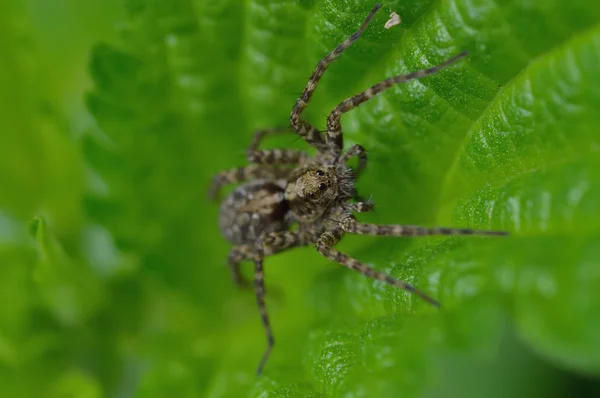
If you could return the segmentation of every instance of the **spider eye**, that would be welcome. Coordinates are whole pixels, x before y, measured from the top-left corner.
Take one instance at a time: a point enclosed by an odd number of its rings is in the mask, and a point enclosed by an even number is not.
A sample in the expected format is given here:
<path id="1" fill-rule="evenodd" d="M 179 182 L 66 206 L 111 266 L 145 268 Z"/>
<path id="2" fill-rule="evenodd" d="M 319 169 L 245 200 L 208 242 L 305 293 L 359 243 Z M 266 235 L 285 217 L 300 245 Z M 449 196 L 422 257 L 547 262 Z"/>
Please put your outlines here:
<path id="1" fill-rule="evenodd" d="M 315 193 L 313 192 L 308 192 L 308 196 L 311 198 L 314 198 L 315 197 Z"/>
<path id="2" fill-rule="evenodd" d="M 327 186 L 324 184 L 320 184 L 318 187 L 318 189 L 322 191 L 326 190 Z"/>
<path id="3" fill-rule="evenodd" d="M 319 170 L 316 171 L 316 174 L 319 176 L 323 176 L 324 174 L 324 172 L 323 171 L 319 169 Z"/>

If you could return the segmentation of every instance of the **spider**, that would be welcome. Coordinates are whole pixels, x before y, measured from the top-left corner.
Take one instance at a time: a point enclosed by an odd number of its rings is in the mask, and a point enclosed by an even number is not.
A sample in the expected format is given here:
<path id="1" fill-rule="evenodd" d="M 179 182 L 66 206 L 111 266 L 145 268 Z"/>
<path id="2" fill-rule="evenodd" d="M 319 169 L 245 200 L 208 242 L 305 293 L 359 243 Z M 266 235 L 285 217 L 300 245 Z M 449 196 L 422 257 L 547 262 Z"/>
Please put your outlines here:
<path id="1" fill-rule="evenodd" d="M 357 221 L 353 214 L 374 210 L 374 203 L 359 198 L 355 189 L 355 182 L 367 164 L 367 152 L 361 145 L 353 145 L 343 153 L 342 115 L 396 84 L 431 75 L 453 64 L 468 54 L 463 52 L 434 67 L 388 78 L 343 101 L 330 112 L 324 134 L 300 117 L 328 65 L 359 38 L 381 5 L 377 4 L 371 11 L 358 30 L 327 55 L 318 63 L 302 93 L 294 105 L 289 119 L 291 129 L 317 150 L 313 157 L 303 151 L 288 149 L 259 150 L 259 144 L 266 136 L 288 132 L 290 128 L 274 128 L 256 132 L 246 155 L 251 165 L 220 172 L 214 179 L 209 193 L 213 199 L 218 196 L 220 188 L 228 184 L 243 183 L 229 194 L 220 207 L 219 224 L 221 232 L 234 246 L 228 254 L 228 262 L 235 284 L 246 285 L 240 273 L 240 263 L 245 260 L 254 262 L 254 286 L 256 298 L 267 340 L 267 347 L 258 365 L 257 374 L 261 374 L 274 345 L 274 339 L 264 299 L 265 293 L 263 263 L 265 257 L 296 247 L 314 245 L 321 255 L 368 277 L 416 294 L 436 307 L 441 304 L 410 284 L 394 278 L 337 250 L 335 246 L 346 233 L 365 235 L 392 236 L 457 235 L 506 235 L 506 232 L 438 227 L 434 228 L 406 225 L 379 225 Z M 347 166 L 348 160 L 358 157 L 356 171 Z"/>

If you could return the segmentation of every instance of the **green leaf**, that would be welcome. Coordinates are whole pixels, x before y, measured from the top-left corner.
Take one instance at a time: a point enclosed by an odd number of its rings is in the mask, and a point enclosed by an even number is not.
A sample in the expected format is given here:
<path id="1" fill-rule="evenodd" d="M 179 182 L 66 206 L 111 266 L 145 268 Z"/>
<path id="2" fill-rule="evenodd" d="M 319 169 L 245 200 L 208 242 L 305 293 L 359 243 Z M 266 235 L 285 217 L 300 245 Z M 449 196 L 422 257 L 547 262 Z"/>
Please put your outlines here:
<path id="1" fill-rule="evenodd" d="M 50 213 L 57 219 L 60 234 L 72 238 L 81 222 L 81 215 L 79 202 L 81 191 L 81 160 L 75 143 L 70 139 L 64 117 L 57 112 L 59 106 L 39 88 L 47 82 L 41 76 L 43 67 L 39 66 L 41 57 L 32 36 L 30 22 L 27 18 L 26 7 L 21 2 L 10 0 L 0 5 L 0 87 L 0 124 L 2 132 L 2 144 L 0 148 L 0 208 L 24 220 L 28 220 L 41 209 Z M 67 62 L 63 58 L 61 67 Z"/>
<path id="2" fill-rule="evenodd" d="M 337 102 L 385 78 L 435 65 L 464 49 L 471 51 L 467 60 L 434 76 L 395 87 L 344 117 L 346 145 L 359 142 L 369 150 L 369 168 L 359 183 L 359 190 L 378 204 L 377 213 L 363 218 L 379 222 L 505 229 L 511 232 L 510 238 L 429 238 L 409 239 L 346 237 L 339 249 L 426 291 L 444 304 L 438 311 L 408 293 L 385 286 L 322 259 L 311 249 L 297 250 L 267 259 L 268 303 L 277 343 L 262 379 L 253 375 L 265 341 L 251 292 L 234 292 L 224 265 L 228 246 L 217 233 L 217 207 L 204 201 L 209 179 L 219 170 L 244 164 L 244 151 L 254 129 L 286 124 L 290 109 L 318 60 L 357 29 L 374 4 L 350 1 L 271 1 L 267 0 L 204 2 L 158 0 L 151 2 L 129 0 L 120 43 L 98 45 L 91 56 L 90 71 L 95 84 L 86 101 L 101 130 L 84 137 L 82 151 L 101 181 L 86 197 L 87 214 L 111 233 L 118 248 L 141 264 L 138 270 L 110 288 L 136 311 L 135 323 L 109 313 L 115 334 L 125 329 L 132 337 L 119 339 L 130 355 L 114 361 L 144 363 L 139 395 L 228 396 L 355 396 L 444 395 L 445 388 L 463 396 L 477 396 L 487 382 L 502 385 L 497 394 L 527 391 L 530 396 L 550 391 L 562 382 L 553 367 L 596 375 L 600 372 L 599 316 L 600 296 L 599 208 L 600 190 L 596 109 L 600 106 L 600 6 L 587 0 L 533 2 L 511 1 L 392 1 L 384 7 L 360 40 L 327 70 L 306 115 L 318 125 Z M 387 30 L 382 27 L 392 9 L 402 15 L 402 24 Z M 272 141 L 269 146 L 303 146 L 291 136 Z M 496 372 L 522 363 L 531 365 L 520 374 Z M 138 298 L 127 297 L 123 286 L 138 286 Z M 478 383 L 470 383 L 470 370 L 477 369 Z"/>
<path id="3" fill-rule="evenodd" d="M 39 257 L 33 273 L 33 280 L 37 285 L 38 293 L 50 312 L 56 317 L 59 322 L 67 326 L 74 326 L 83 322 L 89 318 L 101 302 L 103 293 L 100 279 L 94 276 L 90 269 L 71 260 L 64 251 L 63 247 L 49 231 L 43 218 L 38 216 L 31 224 L 31 232 L 36 240 Z"/>

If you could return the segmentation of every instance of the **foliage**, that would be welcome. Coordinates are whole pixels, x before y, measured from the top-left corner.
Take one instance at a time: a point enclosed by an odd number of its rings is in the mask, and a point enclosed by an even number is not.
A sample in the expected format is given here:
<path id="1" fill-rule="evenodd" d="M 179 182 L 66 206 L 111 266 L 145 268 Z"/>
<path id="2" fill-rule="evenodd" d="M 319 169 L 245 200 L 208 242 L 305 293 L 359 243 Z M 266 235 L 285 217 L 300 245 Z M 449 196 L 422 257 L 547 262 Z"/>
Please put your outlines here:
<path id="1" fill-rule="evenodd" d="M 431 66 L 466 48 L 471 51 L 468 60 L 435 76 L 393 88 L 343 118 L 347 144 L 360 143 L 369 150 L 369 167 L 358 189 L 377 203 L 377 213 L 361 218 L 377 222 L 449 225 L 510 230 L 510 238 L 431 238 L 409 239 L 346 237 L 339 248 L 423 289 L 444 304 L 440 311 L 406 293 L 369 280 L 325 260 L 308 247 L 268 259 L 266 266 L 269 308 L 277 342 L 263 378 L 253 374 L 265 343 L 252 292 L 232 287 L 225 261 L 228 245 L 216 232 L 217 205 L 206 201 L 207 182 L 219 170 L 244 164 L 244 150 L 255 128 L 286 124 L 288 112 L 317 61 L 358 27 L 374 3 L 344 0 L 284 1 L 124 0 L 117 39 L 95 45 L 87 59 L 93 86 L 82 99 L 95 122 L 80 132 L 73 113 L 62 111 L 52 87 L 35 85 L 50 73 L 36 66 L 35 33 L 17 0 L 0 5 L 2 52 L 0 66 L 2 141 L 0 148 L 0 219 L 0 391 L 3 396 L 283 397 L 376 396 L 550 396 L 569 386 L 571 373 L 596 377 L 600 372 L 600 247 L 600 166 L 597 110 L 600 106 L 600 5 L 586 0 L 565 2 L 406 0 L 388 2 L 359 41 L 328 70 L 307 113 L 316 124 L 340 100 L 386 77 Z M 392 9 L 402 15 L 402 24 L 389 30 L 382 28 Z M 269 146 L 304 146 L 291 136 L 269 141 Z M 95 40 L 110 34 L 88 33 Z"/>

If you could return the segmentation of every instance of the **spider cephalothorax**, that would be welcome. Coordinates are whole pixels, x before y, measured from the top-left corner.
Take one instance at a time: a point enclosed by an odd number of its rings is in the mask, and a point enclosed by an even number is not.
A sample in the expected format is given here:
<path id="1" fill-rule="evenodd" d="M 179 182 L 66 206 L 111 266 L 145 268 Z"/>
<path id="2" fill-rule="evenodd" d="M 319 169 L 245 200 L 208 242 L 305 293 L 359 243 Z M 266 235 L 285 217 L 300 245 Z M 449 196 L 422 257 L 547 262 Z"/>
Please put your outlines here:
<path id="1" fill-rule="evenodd" d="M 365 149 L 357 144 L 343 152 L 342 115 L 396 84 L 431 75 L 453 64 L 467 54 L 462 53 L 434 67 L 388 78 L 360 93 L 343 101 L 330 112 L 324 134 L 300 117 L 328 65 L 332 62 L 361 35 L 380 5 L 376 5 L 359 29 L 320 61 L 292 110 L 290 117 L 291 129 L 317 150 L 315 156 L 309 156 L 306 152 L 288 149 L 258 150 L 260 142 L 267 135 L 286 132 L 290 129 L 272 129 L 257 131 L 248 150 L 248 160 L 252 165 L 221 172 L 214 179 L 210 194 L 216 198 L 221 186 L 232 183 L 244 183 L 230 193 L 220 207 L 219 224 L 222 234 L 236 246 L 231 249 L 228 259 L 235 283 L 243 283 L 238 265 L 245 260 L 254 261 L 254 284 L 258 306 L 266 332 L 268 345 L 258 368 L 260 374 L 272 349 L 274 340 L 264 300 L 264 283 L 263 260 L 266 256 L 295 247 L 314 245 L 318 252 L 329 259 L 381 282 L 412 292 L 434 305 L 439 306 L 438 302 L 411 285 L 379 271 L 339 251 L 334 247 L 346 233 L 387 236 L 460 235 L 506 235 L 506 232 L 448 228 L 431 228 L 403 225 L 379 225 L 357 221 L 353 214 L 371 211 L 374 204 L 359 199 L 354 189 L 355 181 L 366 166 L 367 158 Z M 353 171 L 346 163 L 353 157 L 358 157 L 358 167 Z"/>
<path id="2" fill-rule="evenodd" d="M 344 200 L 348 200 L 351 196 L 354 186 L 354 180 L 352 170 L 344 165 L 325 165 L 321 166 L 314 166 L 301 169 L 301 173 L 297 179 L 288 182 L 285 191 L 285 197 L 288 201 L 291 213 L 295 220 L 305 223 L 314 222 L 318 219 L 335 204 Z"/>

